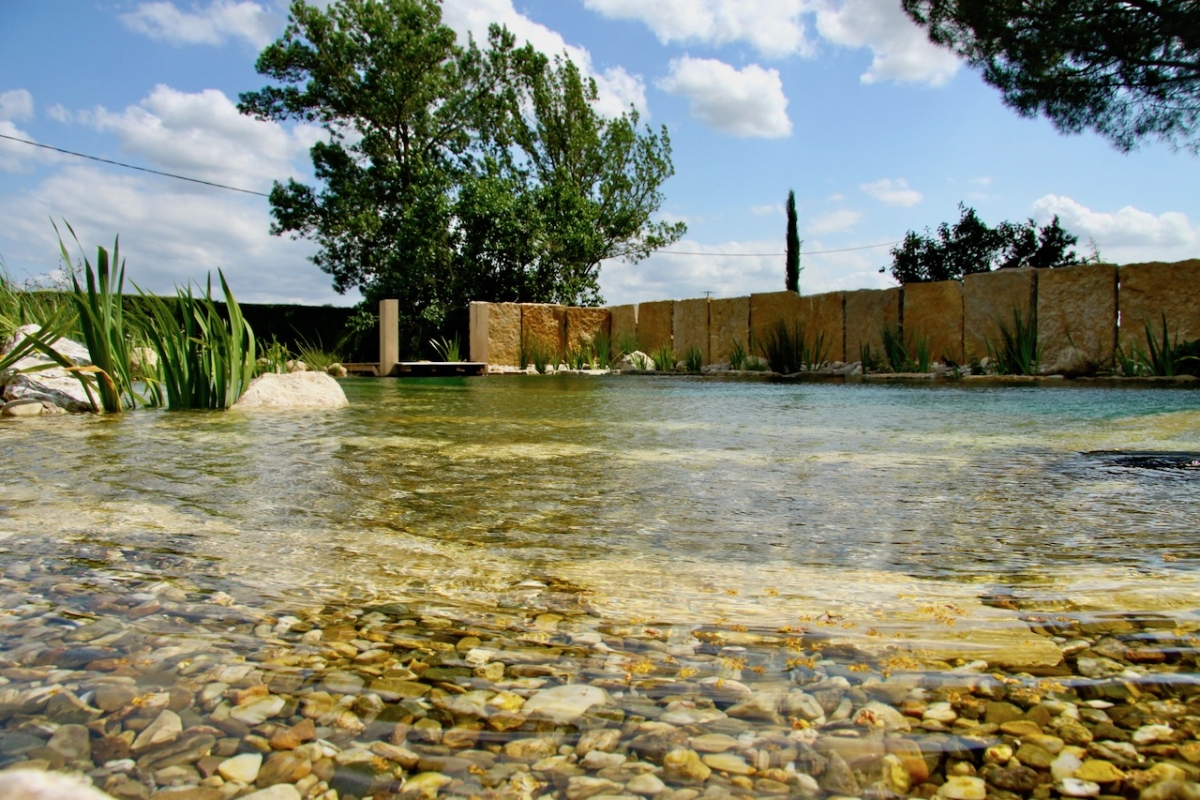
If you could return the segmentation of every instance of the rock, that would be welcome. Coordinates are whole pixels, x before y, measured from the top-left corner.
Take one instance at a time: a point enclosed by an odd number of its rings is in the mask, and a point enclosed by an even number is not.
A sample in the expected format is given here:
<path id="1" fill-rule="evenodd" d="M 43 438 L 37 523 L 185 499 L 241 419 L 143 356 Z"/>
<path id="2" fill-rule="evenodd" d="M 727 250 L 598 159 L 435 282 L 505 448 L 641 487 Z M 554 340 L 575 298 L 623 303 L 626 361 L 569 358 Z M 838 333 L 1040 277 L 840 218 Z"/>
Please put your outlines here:
<path id="1" fill-rule="evenodd" d="M 1109 762 L 1096 759 L 1087 759 L 1076 770 L 1073 777 L 1085 781 L 1101 784 L 1123 780 L 1125 776 L 1123 772 Z"/>
<path id="2" fill-rule="evenodd" d="M 647 773 L 637 776 L 630 780 L 626 786 L 626 791 L 638 795 L 648 797 L 657 795 L 666 789 L 664 782 L 652 773 Z"/>
<path id="3" fill-rule="evenodd" d="M 1162 742 L 1170 742 L 1174 737 L 1174 730 L 1169 726 L 1161 724 L 1152 724 L 1140 727 L 1134 731 L 1131 737 L 1133 742 L 1138 745 L 1147 745 Z"/>
<path id="4" fill-rule="evenodd" d="M 1022 764 L 1039 769 L 1049 769 L 1055 758 L 1047 751 L 1036 745 L 1026 743 L 1021 745 L 1015 753 L 1015 758 Z"/>
<path id="5" fill-rule="evenodd" d="M 322 372 L 296 372 L 284 374 L 267 373 L 254 379 L 238 401 L 232 406 L 232 410 L 269 409 L 305 409 L 340 408 L 349 405 L 343 390 L 333 378 Z"/>
<path id="6" fill-rule="evenodd" d="M 984 800 L 987 794 L 986 782 L 982 779 L 972 776 L 951 776 L 937 791 L 935 796 L 947 800 Z"/>
<path id="7" fill-rule="evenodd" d="M 283 697 L 277 695 L 273 695 L 243 705 L 234 707 L 230 712 L 230 717 L 252 727 L 264 723 L 267 719 L 277 716 L 287 704 Z"/>
<path id="8" fill-rule="evenodd" d="M 271 754 L 261 768 L 254 782 L 260 787 L 267 787 L 282 783 L 293 784 L 301 780 L 312 772 L 312 764 L 310 759 L 294 751 L 279 751 Z"/>
<path id="9" fill-rule="evenodd" d="M 62 409 L 44 400 L 36 398 L 26 398 L 9 401 L 0 405 L 0 416 L 19 418 L 24 417 L 35 417 L 57 413 L 62 413 Z"/>
<path id="10" fill-rule="evenodd" d="M 861 788 L 848 764 L 836 752 L 832 752 L 829 756 L 825 772 L 820 781 L 821 788 L 834 795 L 853 797 L 860 795 Z M 983 800 L 981 795 L 979 800 Z"/>
<path id="11" fill-rule="evenodd" d="M 409 778 L 404 784 L 402 795 L 408 797 L 414 796 L 422 798 L 432 798 L 436 797 L 441 788 L 452 782 L 451 777 L 435 772 L 423 772 Z"/>
<path id="12" fill-rule="evenodd" d="M 1034 769 L 1018 764 L 1012 764 L 1007 767 L 990 770 L 986 776 L 987 782 L 996 787 L 1006 791 L 1022 793 L 1031 791 L 1039 784 L 1039 775 Z"/>
<path id="13" fill-rule="evenodd" d="M 90 762 L 91 754 L 90 733 L 88 729 L 82 725 L 76 724 L 67 724 L 59 727 L 52 736 L 46 746 L 50 749 L 58 753 L 69 763 L 79 761 L 85 761 Z"/>
<path id="14" fill-rule="evenodd" d="M 764 691 L 754 693 L 751 697 L 728 708 L 726 713 L 733 718 L 764 721 L 773 724 L 780 724 L 784 721 L 779 713 L 782 697 L 779 691 Z"/>
<path id="15" fill-rule="evenodd" d="M 335 363 L 328 366 L 325 371 L 328 375 L 334 378 L 338 378 L 338 379 L 347 377 L 348 373 L 347 369 L 341 363 Z"/>
<path id="16" fill-rule="evenodd" d="M 331 694 L 357 695 L 361 692 L 365 684 L 364 679 L 352 673 L 335 671 L 327 674 L 322 681 L 321 689 Z"/>
<path id="17" fill-rule="evenodd" d="M 1082 798 L 1099 796 L 1101 790 L 1099 784 L 1078 779 L 1072 777 L 1068 777 L 1061 780 L 1056 786 L 1059 792 L 1065 796 Z"/>
<path id="18" fill-rule="evenodd" d="M 596 777 L 582 776 L 571 776 L 568 781 L 565 795 L 568 800 L 585 800 L 594 796 L 604 794 L 620 794 L 623 787 L 613 781 Z"/>
<path id="19" fill-rule="evenodd" d="M 225 760 L 217 768 L 218 773 L 226 780 L 237 781 L 248 785 L 253 784 L 258 776 L 263 760 L 263 755 L 259 753 L 246 753 Z"/>
<path id="20" fill-rule="evenodd" d="M 667 753 L 663 758 L 664 778 L 668 781 L 687 784 L 702 783 L 710 776 L 712 771 L 710 767 L 703 763 L 700 757 L 695 751 L 684 748 L 677 748 Z"/>
<path id="21" fill-rule="evenodd" d="M 1082 760 L 1072 752 L 1062 752 L 1052 762 L 1049 767 L 1051 774 L 1057 781 L 1061 781 L 1069 777 L 1073 777 L 1075 773 L 1082 765 Z"/>
<path id="22" fill-rule="evenodd" d="M 583 757 L 593 750 L 609 753 L 615 750 L 620 741 L 621 735 L 620 730 L 612 728 L 600 728 L 587 731 L 581 736 L 575 747 L 576 757 Z"/>
<path id="23" fill-rule="evenodd" d="M 727 773 L 731 775 L 753 775 L 757 770 L 749 765 L 741 758 L 735 755 L 724 753 L 722 754 L 709 754 L 702 757 L 703 763 L 716 771 Z"/>
<path id="24" fill-rule="evenodd" d="M 136 690 L 131 686 L 119 684 L 100 684 L 95 689 L 93 704 L 105 712 L 113 712 L 123 708 L 132 702 L 137 695 Z"/>
<path id="25" fill-rule="evenodd" d="M 137 736 L 132 745 L 131 750 L 135 755 L 140 755 L 153 747 L 175 741 L 183 731 L 182 722 L 178 714 L 169 710 L 163 710 L 158 717 Z"/>
<path id="26" fill-rule="evenodd" d="M 531 738 L 508 741 L 503 747 L 504 754 L 511 758 L 528 762 L 532 762 L 553 755 L 557 752 L 557 743 L 551 739 Z"/>
<path id="27" fill-rule="evenodd" d="M 689 743 L 693 749 L 700 753 L 717 754 L 726 752 L 737 747 L 738 741 L 733 737 L 722 734 L 705 734 L 696 737 L 692 737 Z"/>
<path id="28" fill-rule="evenodd" d="M 238 800 L 302 800 L 302 796 L 298 790 L 293 786 L 288 784 L 280 784 L 268 788 L 259 790 L 246 795 L 242 795 Z"/>
<path id="29" fill-rule="evenodd" d="M 112 800 L 111 796 L 97 789 L 81 777 L 49 772 L 42 770 L 19 768 L 0 771 L 0 796 L 7 800 Z"/>
<path id="30" fill-rule="evenodd" d="M 874 727 L 881 727 L 887 732 L 906 732 L 912 729 L 907 719 L 898 711 L 890 706 L 877 701 L 871 701 L 862 707 L 856 715 L 854 720 L 855 724 L 867 725 Z"/>
<path id="31" fill-rule="evenodd" d="M 591 750 L 578 762 L 583 768 L 592 771 L 597 771 L 608 768 L 618 768 L 625 763 L 625 756 L 621 754 L 605 752 L 598 750 Z"/>
<path id="32" fill-rule="evenodd" d="M 17 374 L 9 377 L 3 387 L 3 397 L 4 401 L 34 400 L 49 404 L 71 412 L 93 412 L 93 405 L 83 387 L 76 378 L 67 374 L 65 370 L 54 368 L 31 374 Z M 99 407 L 99 399 L 97 395 L 95 407 Z M 26 359 L 16 363 L 19 367 Z"/>
<path id="33" fill-rule="evenodd" d="M 547 719 L 559 725 L 571 724 L 580 718 L 587 710 L 596 705 L 603 705 L 609 702 L 608 694 L 599 687 L 581 684 L 571 684 L 538 691 L 526 701 L 521 711 L 529 718 Z"/>

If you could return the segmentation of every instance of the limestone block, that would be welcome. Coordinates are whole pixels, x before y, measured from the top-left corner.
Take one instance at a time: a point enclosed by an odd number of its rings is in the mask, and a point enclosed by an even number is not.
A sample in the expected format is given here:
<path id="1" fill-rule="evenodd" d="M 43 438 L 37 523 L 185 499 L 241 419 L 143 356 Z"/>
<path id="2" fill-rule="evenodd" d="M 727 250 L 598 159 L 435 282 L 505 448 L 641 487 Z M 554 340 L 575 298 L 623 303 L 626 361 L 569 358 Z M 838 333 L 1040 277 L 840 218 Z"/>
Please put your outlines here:
<path id="1" fill-rule="evenodd" d="M 943 362 L 950 360 L 961 364 L 963 360 L 963 290 L 960 281 L 948 281 L 924 283 L 910 283 L 903 286 L 902 301 L 902 328 L 906 342 L 912 347 L 919 337 L 927 339 L 932 360 Z"/>
<path id="2" fill-rule="evenodd" d="M 1117 267 L 1110 265 L 1081 265 L 1042 270 L 1038 277 L 1037 288 L 1038 337 L 1042 364 L 1052 368 L 1058 364 L 1078 362 L 1083 371 L 1111 365 L 1116 344 L 1117 320 Z M 1078 349 L 1079 357 L 1073 356 Z"/>
<path id="3" fill-rule="evenodd" d="M 684 359 L 691 348 L 695 347 L 700 351 L 703 364 L 710 364 L 709 343 L 709 300 L 705 298 L 675 301 L 673 311 L 673 338 L 675 351 L 679 359 Z"/>
<path id="4" fill-rule="evenodd" d="M 1200 260 L 1195 259 L 1173 263 L 1149 263 L 1125 265 L 1119 268 L 1120 344 L 1127 349 L 1134 345 L 1147 350 L 1145 324 L 1148 320 L 1157 340 L 1161 341 L 1163 313 L 1165 314 L 1171 340 L 1175 340 L 1176 334 L 1180 343 L 1200 338 Z"/>
<path id="5" fill-rule="evenodd" d="M 535 347 L 539 347 L 553 355 L 555 359 L 561 358 L 565 351 L 566 343 L 566 310 L 564 306 L 541 304 L 521 304 L 521 335 L 527 355 Z"/>
<path id="6" fill-rule="evenodd" d="M 900 324 L 900 298 L 901 288 L 881 290 L 863 290 L 847 292 L 845 302 L 845 360 L 856 361 L 861 359 L 862 348 L 866 346 L 880 359 L 884 355 L 883 334 L 884 329 L 897 330 Z"/>
<path id="7" fill-rule="evenodd" d="M 348 400 L 336 380 L 322 372 L 296 372 L 283 374 L 267 373 L 253 379 L 240 398 L 231 406 L 231 410 L 240 411 L 255 409 L 270 409 L 275 410 L 337 408 L 348 406 Z"/>
<path id="8" fill-rule="evenodd" d="M 630 305 L 614 306 L 609 308 L 610 314 L 610 334 L 615 345 L 619 345 L 623 339 L 637 339 L 638 304 Z"/>
<path id="9" fill-rule="evenodd" d="M 802 296 L 801 301 L 800 323 L 804 326 L 806 341 L 814 346 L 820 336 L 825 349 L 823 357 L 825 361 L 845 361 L 844 316 L 845 292 L 833 292 L 816 295 Z"/>
<path id="10" fill-rule="evenodd" d="M 965 275 L 963 285 L 964 343 L 965 353 L 981 358 L 989 354 L 988 345 L 990 341 L 993 348 L 1000 348 L 1002 340 L 1001 326 L 1011 332 L 1015 330 L 1014 312 L 1018 312 L 1023 322 L 1028 322 L 1036 309 L 1035 298 L 1039 270 L 1032 268 L 1023 268 Z"/>
<path id="11" fill-rule="evenodd" d="M 520 359 L 522 314 L 520 305 L 513 303 L 472 303 L 470 307 L 470 356 L 472 360 L 498 366 L 518 367 Z"/>
<path id="12" fill-rule="evenodd" d="M 733 342 L 737 342 L 749 352 L 748 347 L 750 316 L 750 297 L 737 297 L 711 300 L 709 307 L 709 356 L 712 362 L 728 361 Z"/>
<path id="13" fill-rule="evenodd" d="M 609 334 L 611 312 L 606 308 L 596 308 L 568 307 L 566 311 L 566 339 L 568 348 L 589 347 L 597 333 Z"/>
<path id="14" fill-rule="evenodd" d="M 638 321 L 637 334 L 640 347 L 643 352 L 650 353 L 664 346 L 673 347 L 673 315 L 674 301 L 667 300 L 639 304 L 637 313 Z"/>
<path id="15" fill-rule="evenodd" d="M 800 295 L 789 291 L 782 291 L 770 293 L 751 294 L 749 299 L 750 311 L 750 328 L 757 344 L 763 342 L 766 332 L 781 320 L 790 326 L 793 321 L 799 321 L 802 313 L 802 300 Z"/>

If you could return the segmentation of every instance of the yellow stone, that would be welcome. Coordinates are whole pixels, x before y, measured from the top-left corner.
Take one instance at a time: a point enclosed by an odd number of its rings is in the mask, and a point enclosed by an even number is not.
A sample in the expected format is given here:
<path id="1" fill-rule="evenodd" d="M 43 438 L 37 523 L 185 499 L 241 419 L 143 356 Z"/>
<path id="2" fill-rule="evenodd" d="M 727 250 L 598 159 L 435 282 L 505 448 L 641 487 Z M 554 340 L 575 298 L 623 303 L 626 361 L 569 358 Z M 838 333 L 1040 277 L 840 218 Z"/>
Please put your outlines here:
<path id="1" fill-rule="evenodd" d="M 1028 720 L 1013 720 L 1001 724 L 1000 729 L 1003 733 L 1013 736 L 1022 737 L 1036 736 L 1042 733 L 1041 728 L 1035 723 Z"/>
<path id="2" fill-rule="evenodd" d="M 880 761 L 882 782 L 890 789 L 901 795 L 907 795 L 911 786 L 911 776 L 899 758 L 895 755 L 888 754 Z"/>
<path id="3" fill-rule="evenodd" d="M 568 348 L 590 347 L 597 334 L 609 335 L 610 331 L 611 319 L 611 312 L 605 308 L 567 307 L 566 312 L 566 339 Z"/>
<path id="4" fill-rule="evenodd" d="M 815 343 L 819 337 L 824 348 L 822 361 L 845 361 L 847 357 L 844 333 L 846 292 L 834 292 L 801 297 L 800 320 L 804 327 L 806 336 L 810 343 Z"/>
<path id="5" fill-rule="evenodd" d="M 703 365 L 710 363 L 709 350 L 709 301 L 705 298 L 675 301 L 673 309 L 673 338 L 676 355 L 681 360 L 686 359 L 689 350 L 694 347 L 700 352 Z"/>
<path id="6" fill-rule="evenodd" d="M 739 297 L 712 300 L 709 305 L 709 356 L 712 362 L 728 361 L 734 342 L 738 343 L 749 353 L 748 343 L 749 335 L 750 297 Z"/>
<path id="7" fill-rule="evenodd" d="M 637 337 L 641 350 L 649 354 L 664 346 L 672 347 L 674 301 L 666 300 L 639 304 L 637 314 Z"/>
<path id="8" fill-rule="evenodd" d="M 520 359 L 521 329 L 521 306 L 513 303 L 470 303 L 469 356 L 472 360 L 499 366 L 517 367 Z"/>
<path id="9" fill-rule="evenodd" d="M 555 359 L 559 358 L 565 353 L 566 339 L 566 308 L 561 306 L 538 304 L 521 304 L 521 335 L 527 354 L 536 346 L 553 355 Z"/>
<path id="10" fill-rule="evenodd" d="M 631 305 L 614 306 L 609 308 L 610 316 L 610 333 L 614 345 L 620 344 L 622 339 L 637 338 L 637 321 L 638 307 L 635 303 Z"/>
<path id="11" fill-rule="evenodd" d="M 1040 270 L 1032 268 L 1024 268 L 972 274 L 963 278 L 964 347 L 981 357 L 989 354 L 988 344 L 998 349 L 1002 343 L 1001 327 L 1011 332 L 1015 330 L 1014 311 L 1018 314 L 1023 322 L 1030 322 L 1036 310 L 1035 293 Z"/>
<path id="12" fill-rule="evenodd" d="M 1096 368 L 1107 368 L 1112 364 L 1116 343 L 1117 323 L 1117 268 L 1111 265 L 1082 265 L 1044 270 L 1039 274 L 1037 288 L 1038 341 L 1043 365 L 1051 369 L 1077 361 Z"/>
<path id="13" fill-rule="evenodd" d="M 863 347 L 869 347 L 872 353 L 882 359 L 884 354 L 883 337 L 884 330 L 896 330 L 900 324 L 900 288 L 882 290 L 862 290 L 845 293 L 845 328 L 844 339 L 845 361 L 861 361 Z"/>
<path id="14" fill-rule="evenodd" d="M 1074 772 L 1074 777 L 1083 780 L 1101 784 L 1115 782 L 1125 778 L 1125 773 L 1107 761 L 1095 759 L 1088 759 Z"/>
<path id="15" fill-rule="evenodd" d="M 702 758 L 702 762 L 714 770 L 732 775 L 754 775 L 756 770 L 739 757 L 732 754 L 722 753 L 705 755 Z"/>
<path id="16" fill-rule="evenodd" d="M 934 361 L 944 362 L 948 359 L 960 364 L 963 360 L 963 292 L 961 283 L 953 281 L 907 284 L 903 287 L 902 310 L 902 326 L 905 339 L 911 349 L 920 338 L 928 342 L 929 354 Z"/>
<path id="17" fill-rule="evenodd" d="M 1120 343 L 1127 350 L 1134 344 L 1146 350 L 1145 323 L 1149 321 L 1152 331 L 1161 339 L 1162 315 L 1165 314 L 1172 341 L 1177 334 L 1180 343 L 1200 338 L 1200 303 L 1197 299 L 1197 288 L 1200 284 L 1200 258 L 1173 263 L 1147 263 L 1122 266 L 1119 271 Z"/>
<path id="18" fill-rule="evenodd" d="M 751 294 L 749 299 L 750 313 L 750 328 L 753 332 L 756 342 L 760 344 L 765 340 L 766 333 L 781 320 L 790 327 L 794 322 L 798 324 L 802 316 L 802 299 L 800 295 L 789 291 L 767 293 Z"/>

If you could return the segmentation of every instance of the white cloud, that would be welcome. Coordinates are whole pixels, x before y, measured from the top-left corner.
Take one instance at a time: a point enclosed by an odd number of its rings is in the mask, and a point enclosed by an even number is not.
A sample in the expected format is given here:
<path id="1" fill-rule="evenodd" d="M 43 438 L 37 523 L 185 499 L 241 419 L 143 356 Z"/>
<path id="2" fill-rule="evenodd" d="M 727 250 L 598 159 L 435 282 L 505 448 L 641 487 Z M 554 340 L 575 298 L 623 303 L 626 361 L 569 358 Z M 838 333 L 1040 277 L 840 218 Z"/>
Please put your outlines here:
<path id="1" fill-rule="evenodd" d="M 599 93 L 598 112 L 606 116 L 614 117 L 628 110 L 632 104 L 644 118 L 649 115 L 644 82 L 640 76 L 631 75 L 622 67 L 612 67 L 602 70 L 596 69 L 589 51 L 582 47 L 568 44 L 560 34 L 516 11 L 511 0 L 445 0 L 442 13 L 444 23 L 455 30 L 463 39 L 470 33 L 479 44 L 486 43 L 488 26 L 494 22 L 503 25 L 516 36 L 518 44 L 530 43 L 541 52 L 553 56 L 565 53 L 580 69 L 582 73 L 595 79 Z"/>
<path id="2" fill-rule="evenodd" d="M 36 141 L 32 135 L 18 127 L 15 122 L 29 120 L 34 117 L 34 102 L 31 93 L 24 89 L 15 89 L 0 93 L 0 134 L 28 141 Z M 19 172 L 28 171 L 34 164 L 54 162 L 62 158 L 58 154 L 44 149 L 0 138 L 0 171 L 11 172 Z"/>
<path id="3" fill-rule="evenodd" d="M 659 87 L 668 92 L 689 98 L 691 115 L 713 129 L 738 136 L 747 137 L 778 138 L 792 134 L 792 124 L 786 112 L 788 103 L 778 71 L 751 64 L 739 70 L 719 60 L 684 57 L 671 61 L 670 74 L 658 82 Z"/>
<path id="4" fill-rule="evenodd" d="M 662 43 L 691 42 L 719 45 L 745 41 L 766 57 L 781 57 L 798 53 L 810 53 L 812 49 L 806 38 L 802 14 L 804 10 L 804 0 L 654 0 L 584 0 L 585 7 L 611 18 L 640 20 L 650 28 Z"/>
<path id="5" fill-rule="evenodd" d="M 1115 212 L 1094 211 L 1069 197 L 1049 194 L 1033 203 L 1033 217 L 1042 225 L 1058 214 L 1064 229 L 1079 237 L 1084 251 L 1089 238 L 1095 241 L 1106 261 L 1112 263 L 1130 263 L 1148 261 L 1169 261 L 1195 258 L 1200 250 L 1200 227 L 1181 212 L 1167 212 L 1157 215 L 1127 206 Z"/>
<path id="6" fill-rule="evenodd" d="M 758 205 L 751 207 L 751 213 L 757 216 L 786 216 L 786 211 L 783 204 L 766 204 L 764 205 Z"/>
<path id="7" fill-rule="evenodd" d="M 873 52 L 873 62 L 861 78 L 866 83 L 888 80 L 900 82 L 923 82 L 937 86 L 945 83 L 958 71 L 961 61 L 948 50 L 932 45 L 924 31 L 907 17 L 896 0 L 812 0 L 816 13 L 817 30 L 823 38 L 833 43 L 855 48 L 866 47 Z"/>
<path id="8" fill-rule="evenodd" d="M 826 234 L 850 231 L 862 218 L 862 213 L 854 210 L 846 209 L 839 209 L 819 215 L 806 225 L 802 233 L 815 236 Z"/>
<path id="9" fill-rule="evenodd" d="M 101 107 L 75 115 L 78 119 L 102 132 L 116 133 L 124 152 L 145 158 L 159 169 L 257 191 L 268 191 L 273 181 L 298 175 L 293 163 L 321 136 L 317 127 L 301 125 L 289 130 L 273 122 L 259 121 L 239 113 L 234 103 L 220 91 L 211 89 L 195 93 L 186 93 L 160 84 L 142 101 L 117 113 Z"/>
<path id="10" fill-rule="evenodd" d="M 909 187 L 907 180 L 902 179 L 882 179 L 873 183 L 861 184 L 859 189 L 888 206 L 911 207 L 921 202 L 923 198 L 922 193 Z"/>
<path id="11" fill-rule="evenodd" d="M 34 112 L 33 98 L 30 92 L 24 89 L 15 89 L 0 93 L 0 120 L 15 121 L 25 121 L 33 118 Z"/>
<path id="12" fill-rule="evenodd" d="M 687 255 L 670 255 L 661 251 L 636 264 L 613 260 L 602 263 L 600 283 L 606 302 L 613 304 L 635 303 L 657 300 L 702 297 L 709 291 L 715 297 L 736 297 L 752 293 L 784 290 L 785 268 L 782 237 L 774 239 L 705 245 L 690 241 L 679 242 L 671 248 Z M 879 273 L 880 257 L 869 250 L 808 256 L 802 253 L 800 286 L 803 294 L 866 288 L 883 288 L 893 285 L 889 278 Z M 820 241 L 805 242 L 803 250 L 825 250 Z"/>
<path id="13" fill-rule="evenodd" d="M 273 41 L 281 27 L 282 17 L 275 12 L 255 2 L 227 0 L 213 0 L 206 7 L 192 6 L 192 11 L 181 11 L 173 2 L 157 2 L 141 3 L 131 12 L 120 17 L 130 29 L 156 39 L 176 44 L 198 44 L 219 45 L 230 39 L 242 38 L 258 49 Z"/>

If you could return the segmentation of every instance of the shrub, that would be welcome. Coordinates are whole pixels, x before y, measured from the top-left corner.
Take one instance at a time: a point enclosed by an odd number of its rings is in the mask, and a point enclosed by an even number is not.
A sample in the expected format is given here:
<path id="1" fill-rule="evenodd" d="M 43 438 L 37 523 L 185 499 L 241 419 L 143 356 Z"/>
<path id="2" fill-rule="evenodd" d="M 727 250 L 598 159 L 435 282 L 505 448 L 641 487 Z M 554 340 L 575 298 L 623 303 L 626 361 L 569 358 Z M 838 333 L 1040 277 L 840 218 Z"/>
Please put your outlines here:
<path id="1" fill-rule="evenodd" d="M 676 359 L 673 349 L 668 345 L 663 345 L 650 354 L 656 370 L 663 372 L 671 372 L 675 370 Z"/>
<path id="2" fill-rule="evenodd" d="M 700 349 L 692 345 L 685 356 L 686 368 L 688 372 L 696 373 L 701 372 L 703 365 L 703 357 Z"/>
<path id="3" fill-rule="evenodd" d="M 745 348 L 738 339 L 732 342 L 729 358 L 730 365 L 733 370 L 743 370 L 747 362 L 747 353 Z"/>
<path id="4" fill-rule="evenodd" d="M 806 336 L 805 326 L 793 320 L 790 326 L 785 320 L 780 320 L 766 330 L 762 344 L 762 353 L 772 370 L 781 374 L 788 374 L 814 369 L 824 362 L 829 348 L 825 342 L 823 333 L 819 333 L 810 344 Z"/>
<path id="5" fill-rule="evenodd" d="M 1013 309 L 1013 327 L 998 321 L 1001 340 L 998 347 L 987 341 L 987 347 L 991 363 L 1000 374 L 1033 375 L 1037 373 L 1037 368 L 1040 357 L 1036 317 L 1031 314 L 1029 319 L 1025 319 L 1018 309 Z"/>

